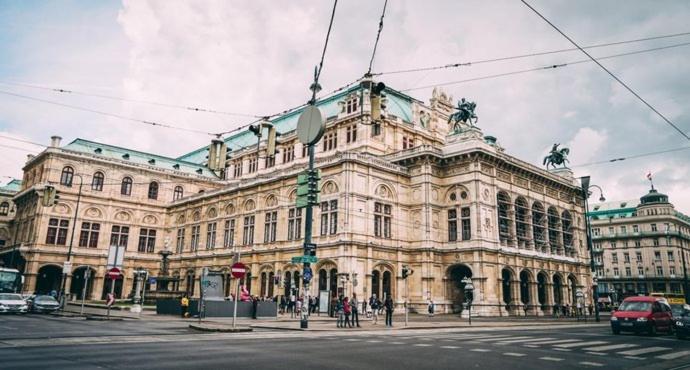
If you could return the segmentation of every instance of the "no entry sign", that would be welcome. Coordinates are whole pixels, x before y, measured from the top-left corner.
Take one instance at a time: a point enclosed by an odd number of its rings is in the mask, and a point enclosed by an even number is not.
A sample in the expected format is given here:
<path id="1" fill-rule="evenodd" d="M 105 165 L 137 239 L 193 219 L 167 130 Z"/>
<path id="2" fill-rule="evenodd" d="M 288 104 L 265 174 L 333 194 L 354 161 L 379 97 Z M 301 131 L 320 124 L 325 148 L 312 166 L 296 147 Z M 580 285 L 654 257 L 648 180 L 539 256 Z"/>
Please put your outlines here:
<path id="1" fill-rule="evenodd" d="M 119 278 L 121 275 L 121 270 L 116 267 L 114 267 L 107 271 L 107 277 L 114 280 L 115 279 Z"/>
<path id="2" fill-rule="evenodd" d="M 238 263 L 233 264 L 231 267 L 231 273 L 234 278 L 240 278 L 244 277 L 247 272 L 247 267 L 243 264 L 238 262 Z"/>

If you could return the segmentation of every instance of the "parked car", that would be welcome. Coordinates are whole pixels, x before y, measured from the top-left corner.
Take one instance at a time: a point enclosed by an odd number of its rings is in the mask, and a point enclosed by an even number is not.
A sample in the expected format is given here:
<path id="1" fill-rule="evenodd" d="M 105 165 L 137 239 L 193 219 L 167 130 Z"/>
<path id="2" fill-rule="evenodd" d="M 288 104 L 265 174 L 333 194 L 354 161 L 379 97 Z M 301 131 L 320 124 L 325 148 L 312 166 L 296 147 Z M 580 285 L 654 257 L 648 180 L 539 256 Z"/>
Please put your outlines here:
<path id="1" fill-rule="evenodd" d="M 57 311 L 60 307 L 59 303 L 56 299 L 51 296 L 45 295 L 40 295 L 33 297 L 30 301 L 30 310 L 33 312 L 42 313 L 53 312 Z"/>
<path id="2" fill-rule="evenodd" d="M 676 335 L 678 339 L 684 339 L 690 336 L 690 305 L 684 304 L 686 305 L 681 305 L 682 310 L 674 314 L 675 324 L 675 329 Z"/>
<path id="3" fill-rule="evenodd" d="M 650 335 L 655 335 L 659 332 L 672 333 L 674 327 L 674 323 L 670 306 L 661 298 L 653 297 L 638 296 L 626 298 L 621 304 L 617 311 L 612 314 L 610 321 L 613 334 L 619 334 L 622 332 L 646 333 Z"/>
<path id="4" fill-rule="evenodd" d="M 20 294 L 10 293 L 0 293 L 0 313 L 18 313 L 25 314 L 28 310 L 28 306 L 26 302 Z"/>
<path id="5" fill-rule="evenodd" d="M 673 318 L 675 319 L 681 316 L 685 311 L 690 310 L 690 305 L 677 303 L 671 303 L 670 305 L 672 313 Z"/>

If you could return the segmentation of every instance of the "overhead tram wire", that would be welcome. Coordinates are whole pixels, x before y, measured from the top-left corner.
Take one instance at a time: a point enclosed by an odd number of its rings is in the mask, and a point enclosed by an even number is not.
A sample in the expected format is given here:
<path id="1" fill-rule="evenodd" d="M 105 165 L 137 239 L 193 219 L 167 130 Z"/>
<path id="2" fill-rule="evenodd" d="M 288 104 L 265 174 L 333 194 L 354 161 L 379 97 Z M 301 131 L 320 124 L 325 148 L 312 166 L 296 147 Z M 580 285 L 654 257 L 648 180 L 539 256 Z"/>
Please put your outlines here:
<path id="1" fill-rule="evenodd" d="M 452 85 L 481 80 L 490 79 L 538 71 L 548 70 L 585 63 L 591 63 L 592 59 L 583 59 L 583 60 L 554 64 L 533 68 L 483 76 L 467 79 L 433 84 L 401 90 L 401 92 L 406 92 L 436 87 Z M 598 58 L 598 60 L 602 60 L 651 52 L 681 47 L 690 45 L 690 41 L 683 43 L 676 44 L 653 48 L 629 52 L 610 55 Z"/>
<path id="2" fill-rule="evenodd" d="M 601 68 L 645 105 L 684 137 L 688 140 L 690 140 L 690 136 L 687 134 L 661 113 L 619 78 L 581 47 L 562 31 L 539 12 L 524 0 L 520 1 L 529 8 L 577 48 Z"/>
<path id="3" fill-rule="evenodd" d="M 448 64 L 436 66 L 425 67 L 379 72 L 372 73 L 373 76 L 408 73 L 429 71 L 475 65 L 480 64 L 489 63 L 519 59 L 575 51 L 580 50 L 577 48 L 568 48 L 566 49 L 562 49 L 524 54 L 512 56 L 494 58 L 481 60 Z M 679 33 L 629 40 L 607 43 L 591 45 L 582 47 L 584 49 L 589 49 L 628 44 L 661 39 L 684 36 L 690 35 L 690 32 L 685 32 L 683 33 Z"/>
<path id="4" fill-rule="evenodd" d="M 201 112 L 234 116 L 242 116 L 247 117 L 260 118 L 259 116 L 245 113 L 229 112 L 207 108 L 180 105 L 127 98 L 100 94 L 90 93 L 56 87 L 49 87 L 25 83 L 4 81 L 0 81 L 0 84 L 38 89 L 58 93 L 76 95 L 128 102 L 159 106 L 168 108 L 181 109 L 190 111 Z"/>
<path id="5" fill-rule="evenodd" d="M 618 157 L 607 160 L 596 161 L 587 163 L 572 165 L 569 167 L 572 168 L 585 167 L 597 165 L 606 164 L 628 160 L 651 156 L 676 152 L 690 150 L 690 146 L 680 147 L 674 148 L 658 151 L 635 154 L 625 157 Z"/>
<path id="6" fill-rule="evenodd" d="M 377 49 L 377 47 L 383 27 L 383 21 L 384 19 L 387 6 L 387 1 L 389 0 L 385 0 L 384 5 L 380 19 L 377 34 L 370 61 L 367 73 L 367 75 L 371 75 L 371 72 L 375 56 Z"/>
<path id="7" fill-rule="evenodd" d="M 47 147 L 45 146 L 47 145 L 39 143 L 27 140 L 16 138 L 9 136 L 4 135 L 0 135 L 0 138 L 13 141 L 21 142 L 43 147 Z"/>

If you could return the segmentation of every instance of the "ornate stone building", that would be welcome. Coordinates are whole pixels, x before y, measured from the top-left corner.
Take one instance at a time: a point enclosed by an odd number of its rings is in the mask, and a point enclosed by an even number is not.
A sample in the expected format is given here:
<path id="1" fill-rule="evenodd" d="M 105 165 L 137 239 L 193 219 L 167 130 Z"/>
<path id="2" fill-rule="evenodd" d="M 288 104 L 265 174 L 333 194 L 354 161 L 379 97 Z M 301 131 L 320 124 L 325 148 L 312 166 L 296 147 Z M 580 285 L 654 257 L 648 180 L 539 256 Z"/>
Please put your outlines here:
<path id="1" fill-rule="evenodd" d="M 649 193 L 637 199 L 590 205 L 590 212 L 595 262 L 599 293 L 607 301 L 619 301 L 628 296 L 655 293 L 669 293 L 684 294 L 683 282 L 690 260 L 690 218 L 675 209 L 667 196 L 652 188 Z"/>
<path id="2" fill-rule="evenodd" d="M 16 208 L 11 198 L 21 189 L 21 180 L 13 179 L 5 185 L 0 187 L 0 248 L 11 246 L 12 235 L 11 232 L 11 224 L 16 212 Z M 8 255 L 8 261 L 3 260 L 4 266 L 11 266 L 13 263 L 11 256 Z"/>
<path id="3" fill-rule="evenodd" d="M 584 234 L 582 196 L 569 170 L 546 171 L 508 155 L 493 136 L 484 136 L 480 129 L 460 121 L 455 130 L 449 120 L 453 98 L 435 90 L 429 105 L 386 87 L 381 121 L 371 121 L 371 101 L 367 81 L 318 100 L 317 104 L 326 120 L 326 133 L 316 147 L 316 165 L 322 172 L 320 206 L 315 209 L 313 231 L 318 254 L 310 292 L 356 293 L 361 297 L 392 295 L 399 306 L 408 295 L 413 307 L 421 308 L 430 297 L 443 312 L 459 311 L 463 300 L 463 278 L 470 277 L 475 285 L 474 312 L 485 315 L 548 314 L 553 303 L 573 303 L 577 289 L 591 297 L 591 277 Z M 170 274 L 175 278 L 169 289 L 197 295 L 203 266 L 224 275 L 226 295 L 233 290 L 228 268 L 237 252 L 251 271 L 245 282 L 252 294 L 264 296 L 286 295 L 302 285 L 300 266 L 291 263 L 291 257 L 301 255 L 305 213 L 295 208 L 296 175 L 307 167 L 306 148 L 297 140 L 295 129 L 300 109 L 271 120 L 279 133 L 277 156 L 266 157 L 266 143 L 247 130 L 223 139 L 230 152 L 223 168 L 212 172 L 207 165 L 208 146 L 174 159 L 80 139 L 61 147 L 57 139 L 44 152 L 26 162 L 23 190 L 14 197 L 18 209 L 15 223 L 22 256 L 26 261 L 27 291 L 51 289 L 59 284 L 61 267 L 72 243 L 73 272 L 67 279 L 72 292 L 82 288 L 84 269 L 94 268 L 93 287 L 87 287 L 91 298 L 100 298 L 109 286 L 104 277 L 109 244 L 126 246 L 123 277 L 116 284 L 116 292 L 122 296 L 131 293 L 134 268 L 143 267 L 156 277 L 160 268 L 160 250 L 169 249 Z M 47 183 L 55 184 L 61 194 L 57 206 L 41 207 L 40 196 Z M 415 271 L 406 281 L 401 275 L 403 264 Z"/>

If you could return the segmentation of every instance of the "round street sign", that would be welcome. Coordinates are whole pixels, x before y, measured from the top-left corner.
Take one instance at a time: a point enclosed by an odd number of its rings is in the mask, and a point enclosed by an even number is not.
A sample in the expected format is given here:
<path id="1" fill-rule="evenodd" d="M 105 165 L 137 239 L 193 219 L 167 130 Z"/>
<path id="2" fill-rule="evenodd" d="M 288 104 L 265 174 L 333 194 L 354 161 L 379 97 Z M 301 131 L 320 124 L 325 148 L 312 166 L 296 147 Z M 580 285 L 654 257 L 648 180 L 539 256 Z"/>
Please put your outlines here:
<path id="1" fill-rule="evenodd" d="M 298 138 L 303 144 L 312 145 L 319 141 L 324 132 L 324 122 L 320 111 L 315 105 L 308 105 L 306 107 L 299 117 L 296 129 Z"/>
<path id="2" fill-rule="evenodd" d="M 107 277 L 114 280 L 115 279 L 119 278 L 121 276 L 121 272 L 119 268 L 115 267 L 114 267 L 107 271 Z"/>
<path id="3" fill-rule="evenodd" d="M 247 267 L 243 264 L 239 262 L 237 262 L 231 266 L 231 273 L 234 278 L 242 278 L 247 272 Z"/>

